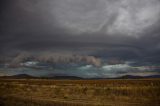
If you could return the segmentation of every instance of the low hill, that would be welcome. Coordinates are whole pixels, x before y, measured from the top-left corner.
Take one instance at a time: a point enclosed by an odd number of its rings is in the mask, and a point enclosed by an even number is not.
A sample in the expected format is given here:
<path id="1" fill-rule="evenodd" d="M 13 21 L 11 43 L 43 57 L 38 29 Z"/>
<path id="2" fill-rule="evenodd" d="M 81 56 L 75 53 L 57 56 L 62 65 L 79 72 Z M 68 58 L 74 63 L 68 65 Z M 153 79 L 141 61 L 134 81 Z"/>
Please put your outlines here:
<path id="1" fill-rule="evenodd" d="M 109 79 L 137 79 L 152 78 L 160 78 L 160 75 L 156 75 L 144 76 L 140 76 L 126 75 L 120 77 L 114 78 L 83 78 L 75 76 L 60 75 L 57 75 L 53 76 L 55 75 L 42 77 L 37 77 L 26 74 L 16 74 L 18 75 L 8 76 L 1 76 L 0 78 L 5 79 L 51 79 L 62 80 L 66 80 L 64 79 L 68 80 L 66 79 L 73 80 L 86 80 L 84 79 L 89 80 L 94 80 Z"/>

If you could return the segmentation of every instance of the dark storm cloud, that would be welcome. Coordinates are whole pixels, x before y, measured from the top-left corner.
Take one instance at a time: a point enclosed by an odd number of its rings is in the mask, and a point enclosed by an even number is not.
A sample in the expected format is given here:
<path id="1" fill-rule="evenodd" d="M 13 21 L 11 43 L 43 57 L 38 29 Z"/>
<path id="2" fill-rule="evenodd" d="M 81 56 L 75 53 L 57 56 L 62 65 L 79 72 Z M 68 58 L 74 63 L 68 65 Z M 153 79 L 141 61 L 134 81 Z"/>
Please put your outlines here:
<path id="1" fill-rule="evenodd" d="M 74 52 L 80 54 L 94 55 L 102 57 L 115 57 L 125 59 L 125 60 L 130 59 L 132 60 L 137 59 L 141 59 L 144 61 L 154 61 L 159 62 L 158 57 L 159 59 L 160 43 L 159 44 L 160 36 L 160 1 L 158 0 L 93 0 L 1 0 L 0 7 L 0 51 L 2 54 L 11 53 L 25 51 L 33 52 L 38 51 L 45 51 Z"/>

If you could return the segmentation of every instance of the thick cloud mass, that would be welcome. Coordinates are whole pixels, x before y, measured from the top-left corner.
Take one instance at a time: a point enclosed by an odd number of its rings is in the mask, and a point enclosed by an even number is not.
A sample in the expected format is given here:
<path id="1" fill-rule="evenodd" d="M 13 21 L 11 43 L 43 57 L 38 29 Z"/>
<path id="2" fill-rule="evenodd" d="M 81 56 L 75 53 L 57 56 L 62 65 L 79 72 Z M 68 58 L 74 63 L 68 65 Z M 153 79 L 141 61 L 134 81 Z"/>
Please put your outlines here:
<path id="1" fill-rule="evenodd" d="M 95 76 L 115 76 L 120 74 L 117 72 L 123 72 L 136 74 L 153 73 L 151 72 L 147 72 L 147 67 L 142 71 L 143 67 L 150 66 L 158 66 L 160 62 L 160 1 L 158 0 L 1 0 L 0 3 L 0 67 L 13 63 L 25 64 L 24 62 L 41 61 L 46 63 L 49 61 L 54 65 L 56 60 L 59 63 L 78 63 L 85 62 L 85 65 L 80 67 L 76 67 L 76 69 L 66 69 L 67 71 L 56 69 L 55 68 L 54 73 L 61 73 L 71 75 L 80 75 L 88 77 Z M 18 72 L 26 72 L 41 75 L 34 71 L 33 73 L 30 68 L 28 69 L 20 67 Z M 51 71 L 43 70 L 43 75 L 48 73 Z M 10 70 L 15 70 L 11 72 L 4 69 L 9 73 L 14 73 L 16 69 L 8 69 Z M 152 72 L 159 73 L 159 69 L 154 69 Z M 18 55 L 26 52 L 28 55 Z M 130 72 L 130 68 L 135 71 Z M 25 58 L 29 57 L 28 61 Z M 116 65 L 121 64 L 121 67 Z M 132 68 L 134 67 L 141 67 L 139 68 Z"/>
<path id="2" fill-rule="evenodd" d="M 15 66 L 19 65 L 24 62 L 31 61 L 35 61 L 47 63 L 56 64 L 66 64 L 75 63 L 79 64 L 82 63 L 89 64 L 93 65 L 97 67 L 101 65 L 101 60 L 97 58 L 96 58 L 93 56 L 87 56 L 79 55 L 59 53 L 54 53 L 46 52 L 48 53 L 44 52 L 46 53 L 34 54 L 34 55 L 30 53 L 22 53 L 13 58 L 9 61 L 7 62 L 11 64 L 9 65 L 15 65 Z"/>
<path id="3" fill-rule="evenodd" d="M 59 23 L 63 26 L 70 29 L 74 32 L 80 32 L 78 33 L 87 32 L 103 32 L 103 33 L 108 35 L 109 34 L 113 35 L 116 34 L 121 34 L 133 36 L 138 36 L 146 30 L 153 26 L 159 21 L 160 11 L 160 4 L 158 0 L 140 0 L 142 1 L 136 0 L 112 0 L 114 1 L 108 0 L 60 0 L 56 2 L 55 13 Z"/>

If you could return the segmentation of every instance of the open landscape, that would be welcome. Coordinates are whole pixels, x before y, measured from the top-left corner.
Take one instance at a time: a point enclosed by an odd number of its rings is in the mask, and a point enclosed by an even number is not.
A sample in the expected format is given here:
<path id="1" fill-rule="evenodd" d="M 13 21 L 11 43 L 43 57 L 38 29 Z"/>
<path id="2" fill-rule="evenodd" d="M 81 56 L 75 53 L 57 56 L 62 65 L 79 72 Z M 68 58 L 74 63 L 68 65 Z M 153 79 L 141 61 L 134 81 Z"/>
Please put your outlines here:
<path id="1" fill-rule="evenodd" d="M 134 105 L 141 106 L 159 106 L 160 104 L 160 79 L 122 79 L 124 80 L 119 79 L 93 80 L 64 80 L 42 79 L 1 79 L 0 82 L 0 105 L 3 106 L 136 106 Z"/>
<path id="2" fill-rule="evenodd" d="M 0 0 L 0 106 L 160 106 L 160 0 Z"/>

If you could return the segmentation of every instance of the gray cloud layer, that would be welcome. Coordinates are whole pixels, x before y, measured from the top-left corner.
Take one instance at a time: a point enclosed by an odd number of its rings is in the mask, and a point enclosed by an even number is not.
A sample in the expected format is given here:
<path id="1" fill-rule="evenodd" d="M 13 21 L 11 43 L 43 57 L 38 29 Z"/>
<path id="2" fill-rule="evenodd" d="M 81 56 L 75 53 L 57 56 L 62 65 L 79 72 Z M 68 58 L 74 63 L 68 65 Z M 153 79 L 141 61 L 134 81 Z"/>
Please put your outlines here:
<path id="1" fill-rule="evenodd" d="M 97 0 L 58 0 L 60 1 L 55 1 L 56 6 L 55 7 L 55 16 L 57 17 L 57 21 L 63 26 L 70 29 L 74 32 L 80 32 L 78 33 L 87 32 L 101 32 L 108 35 L 108 34 L 120 36 L 119 34 L 138 37 L 148 29 L 155 26 L 156 23 L 159 22 L 160 10 L 160 2 L 157 0 L 140 0 L 142 1 L 136 0 Z"/>
<path id="2" fill-rule="evenodd" d="M 34 55 L 30 53 L 25 53 L 27 52 L 23 53 L 22 53 L 16 56 L 9 61 L 7 62 L 10 63 L 11 67 L 12 65 L 14 66 L 19 65 L 24 62 L 31 61 L 35 61 L 47 63 L 54 64 L 68 64 L 72 63 L 76 64 L 74 63 L 79 64 L 83 63 L 86 64 L 91 64 L 97 67 L 101 65 L 101 60 L 93 56 L 77 55 L 71 54 L 53 53 L 49 52 L 45 52 L 37 54 L 34 54 Z"/>
<path id="3" fill-rule="evenodd" d="M 0 52 L 2 57 L 5 57 L 2 55 L 8 55 L 23 51 L 34 52 L 44 51 L 55 52 L 69 52 L 73 53 L 98 56 L 104 58 L 108 58 L 112 57 L 121 58 L 125 60 L 142 60 L 146 62 L 150 62 L 159 63 L 160 43 L 159 44 L 160 36 L 160 0 L 93 0 L 13 0 L 0 0 L 0 15 Z"/>

